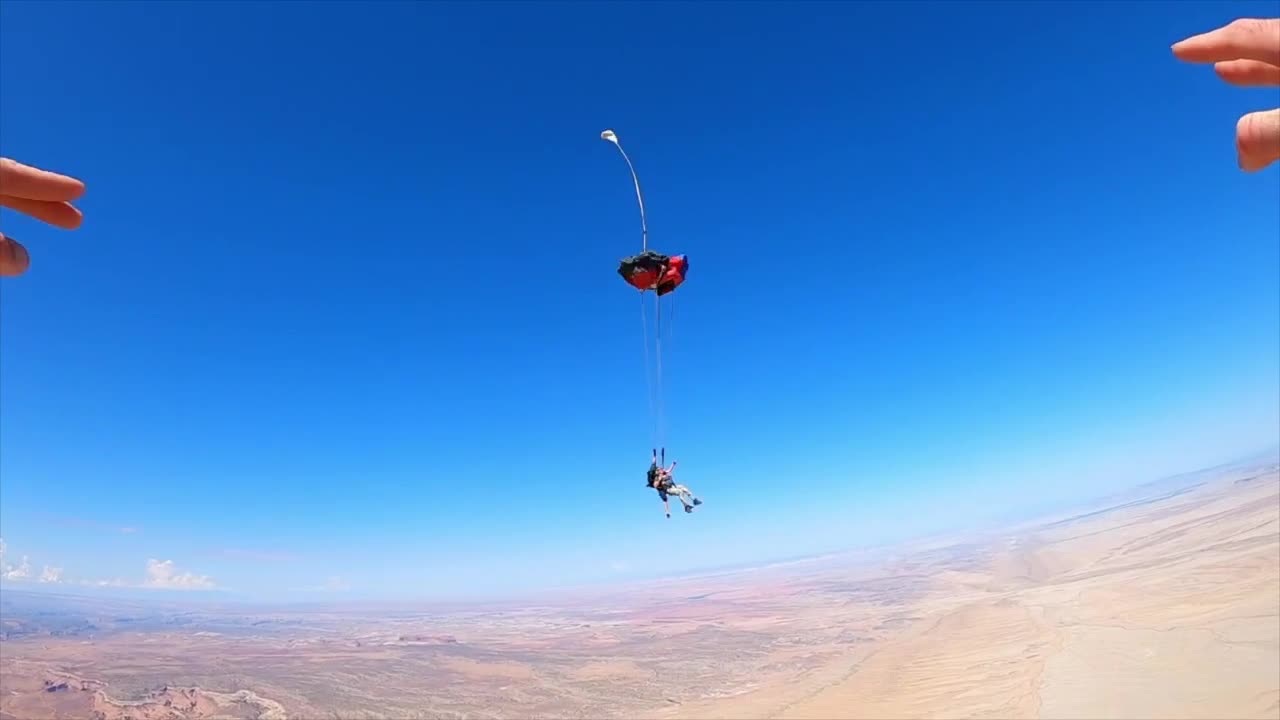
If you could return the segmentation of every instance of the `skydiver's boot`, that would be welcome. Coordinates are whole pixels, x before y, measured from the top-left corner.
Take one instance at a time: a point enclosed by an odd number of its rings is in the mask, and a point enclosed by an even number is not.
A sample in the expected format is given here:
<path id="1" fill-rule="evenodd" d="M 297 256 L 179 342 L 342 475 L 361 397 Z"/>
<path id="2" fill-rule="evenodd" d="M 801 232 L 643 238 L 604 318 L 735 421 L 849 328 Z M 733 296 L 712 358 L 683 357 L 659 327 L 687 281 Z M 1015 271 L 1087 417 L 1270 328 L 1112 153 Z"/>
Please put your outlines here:
<path id="1" fill-rule="evenodd" d="M 687 504 L 683 506 L 686 513 L 692 513 L 693 511 L 693 506 Z"/>
<path id="2" fill-rule="evenodd" d="M 695 497 L 693 500 L 692 504 L 695 506 L 701 505 L 702 501 L 699 499 Z"/>

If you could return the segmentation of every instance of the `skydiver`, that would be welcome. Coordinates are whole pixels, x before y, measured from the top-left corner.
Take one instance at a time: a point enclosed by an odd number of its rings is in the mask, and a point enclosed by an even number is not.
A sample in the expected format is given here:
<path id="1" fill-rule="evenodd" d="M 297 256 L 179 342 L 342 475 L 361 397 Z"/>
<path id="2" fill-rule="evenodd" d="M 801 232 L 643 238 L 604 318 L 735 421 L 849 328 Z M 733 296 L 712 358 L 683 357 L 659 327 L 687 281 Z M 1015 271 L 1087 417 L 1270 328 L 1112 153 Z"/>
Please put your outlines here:
<path id="1" fill-rule="evenodd" d="M 663 502 L 666 517 L 670 519 L 669 496 L 674 494 L 680 500 L 686 513 L 691 513 L 695 506 L 702 504 L 701 500 L 693 495 L 687 487 L 674 482 L 673 472 L 677 462 L 673 461 L 669 467 L 661 468 L 658 462 L 658 455 L 655 448 L 651 461 L 651 465 L 647 474 L 647 486 L 655 489 Z"/>

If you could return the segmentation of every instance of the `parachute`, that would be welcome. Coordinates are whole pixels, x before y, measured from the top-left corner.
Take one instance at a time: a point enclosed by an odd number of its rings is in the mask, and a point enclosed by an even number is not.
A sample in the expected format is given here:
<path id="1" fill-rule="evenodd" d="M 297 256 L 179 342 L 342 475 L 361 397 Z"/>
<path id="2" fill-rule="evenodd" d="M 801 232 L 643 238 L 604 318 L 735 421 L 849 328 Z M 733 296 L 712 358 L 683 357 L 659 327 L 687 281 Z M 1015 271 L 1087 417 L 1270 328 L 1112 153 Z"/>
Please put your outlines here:
<path id="1" fill-rule="evenodd" d="M 684 280 L 688 265 L 687 259 L 684 255 L 672 256 L 663 255 L 651 250 L 647 250 L 640 254 L 623 259 L 618 269 L 619 273 L 628 284 L 642 291 L 653 289 L 659 297 L 675 290 Z"/>
<path id="2" fill-rule="evenodd" d="M 644 200 L 635 168 L 613 130 L 606 130 L 600 134 L 602 139 L 615 145 L 628 165 L 632 177 L 640 213 L 642 236 L 641 253 L 621 259 L 617 272 L 625 282 L 640 292 L 646 378 L 650 394 L 649 402 L 652 422 L 652 446 L 665 448 L 666 428 L 664 386 L 664 339 L 669 352 L 675 309 L 674 292 L 684 283 L 689 265 L 687 256 L 663 254 L 649 248 Z M 651 290 L 653 301 L 652 324 L 645 301 L 646 296 Z"/>

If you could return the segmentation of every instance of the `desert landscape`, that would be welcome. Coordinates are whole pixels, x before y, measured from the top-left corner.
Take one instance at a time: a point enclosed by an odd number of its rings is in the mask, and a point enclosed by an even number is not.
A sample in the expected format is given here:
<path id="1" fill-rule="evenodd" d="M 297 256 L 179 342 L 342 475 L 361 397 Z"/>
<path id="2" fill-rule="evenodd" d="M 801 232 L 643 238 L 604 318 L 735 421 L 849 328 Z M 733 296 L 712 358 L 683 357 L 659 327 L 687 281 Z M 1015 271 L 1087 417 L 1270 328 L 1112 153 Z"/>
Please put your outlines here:
<path id="1" fill-rule="evenodd" d="M 1280 718 L 1280 474 L 1271 462 L 1170 479 L 1076 512 L 1000 530 L 741 570 L 500 605 L 457 607 L 268 607 L 175 605 L 25 593 L 8 587 L 0 599 L 0 719 L 73 718 L 160 720 L 211 718 L 1005 718 Z"/>

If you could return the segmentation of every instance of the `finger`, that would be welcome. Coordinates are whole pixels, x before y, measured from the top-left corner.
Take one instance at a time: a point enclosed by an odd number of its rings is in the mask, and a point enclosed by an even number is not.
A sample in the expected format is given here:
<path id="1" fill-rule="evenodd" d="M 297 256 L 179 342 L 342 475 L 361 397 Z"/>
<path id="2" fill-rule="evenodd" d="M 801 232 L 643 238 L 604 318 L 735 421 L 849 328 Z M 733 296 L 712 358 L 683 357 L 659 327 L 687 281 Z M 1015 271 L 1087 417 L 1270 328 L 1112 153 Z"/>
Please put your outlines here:
<path id="1" fill-rule="evenodd" d="M 67 202 L 53 202 L 29 199 L 24 197 L 16 197 L 5 194 L 0 194 L 0 205 L 18 211 L 55 226 L 67 229 L 75 229 L 79 227 L 83 218 L 82 213 Z"/>
<path id="2" fill-rule="evenodd" d="M 1255 60 L 1231 60 L 1215 63 L 1215 71 L 1225 81 L 1234 85 L 1248 87 L 1273 86 L 1280 86 L 1280 67 Z"/>
<path id="3" fill-rule="evenodd" d="M 1228 60 L 1247 59 L 1260 61 L 1280 67 L 1280 19 L 1241 18 L 1215 30 L 1191 37 L 1174 44 L 1172 49 L 1176 57 L 1187 62 L 1216 62 Z"/>
<path id="4" fill-rule="evenodd" d="M 1280 159 L 1280 109 L 1250 113 L 1240 118 L 1237 127 L 1237 149 L 1240 168 L 1248 172 L 1254 172 L 1262 169 Z"/>
<path id="5" fill-rule="evenodd" d="M 84 193 L 85 187 L 82 181 L 67 176 L 39 169 L 19 163 L 9 158 L 0 158 L 0 194 L 42 201 L 72 201 L 77 199 Z"/>
<path id="6" fill-rule="evenodd" d="M 6 237 L 0 232 L 0 276 L 16 276 L 25 272 L 30 264 L 29 256 L 25 248 L 15 240 Z"/>

